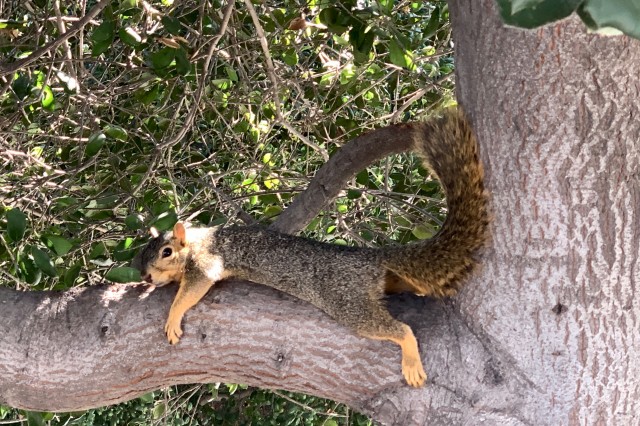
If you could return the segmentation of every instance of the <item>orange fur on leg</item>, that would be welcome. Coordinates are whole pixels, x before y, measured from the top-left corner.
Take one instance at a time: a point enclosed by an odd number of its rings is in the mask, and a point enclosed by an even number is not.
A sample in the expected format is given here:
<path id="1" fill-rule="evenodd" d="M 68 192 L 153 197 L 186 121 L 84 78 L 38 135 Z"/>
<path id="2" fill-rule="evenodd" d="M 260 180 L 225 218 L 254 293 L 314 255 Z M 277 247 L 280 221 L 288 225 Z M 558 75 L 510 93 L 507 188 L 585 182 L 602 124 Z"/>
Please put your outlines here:
<path id="1" fill-rule="evenodd" d="M 402 355 L 402 360 L 401 362 L 403 375 L 408 384 L 414 387 L 422 387 L 427 377 L 422 364 L 417 342 L 414 334 L 408 325 L 401 323 L 403 331 L 402 336 L 384 335 L 385 334 L 373 335 L 368 333 L 364 336 L 378 340 L 388 340 L 397 344 L 401 347 Z"/>
<path id="2" fill-rule="evenodd" d="M 196 283 L 191 282 L 187 285 L 182 282 L 170 309 L 169 315 L 165 327 L 165 333 L 170 344 L 174 344 L 178 343 L 182 335 L 181 322 L 186 311 L 193 307 L 203 298 L 214 283 L 214 281 L 208 280 L 203 280 Z"/>

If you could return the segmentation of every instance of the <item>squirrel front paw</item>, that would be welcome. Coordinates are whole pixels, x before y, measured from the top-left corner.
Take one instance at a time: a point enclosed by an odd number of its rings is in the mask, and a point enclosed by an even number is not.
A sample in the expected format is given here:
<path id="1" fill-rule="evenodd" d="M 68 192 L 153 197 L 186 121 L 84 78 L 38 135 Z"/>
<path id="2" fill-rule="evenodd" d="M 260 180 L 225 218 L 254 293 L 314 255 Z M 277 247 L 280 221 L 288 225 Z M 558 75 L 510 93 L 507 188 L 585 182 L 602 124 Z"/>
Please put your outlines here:
<path id="1" fill-rule="evenodd" d="M 402 362 L 402 372 L 405 379 L 409 385 L 418 388 L 423 386 L 427 377 L 420 360 L 413 357 L 403 357 Z"/>
<path id="2" fill-rule="evenodd" d="M 169 319 L 166 324 L 164 329 L 169 343 L 173 345 L 178 343 L 183 332 L 180 325 L 180 321 L 176 322 Z"/>

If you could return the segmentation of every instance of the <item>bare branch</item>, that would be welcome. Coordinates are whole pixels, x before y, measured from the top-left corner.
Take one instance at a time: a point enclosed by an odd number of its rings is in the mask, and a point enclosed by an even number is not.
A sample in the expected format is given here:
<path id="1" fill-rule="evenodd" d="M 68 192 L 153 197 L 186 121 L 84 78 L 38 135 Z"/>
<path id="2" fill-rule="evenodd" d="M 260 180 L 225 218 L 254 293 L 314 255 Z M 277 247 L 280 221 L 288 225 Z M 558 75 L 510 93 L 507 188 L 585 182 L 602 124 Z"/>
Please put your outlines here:
<path id="1" fill-rule="evenodd" d="M 294 201 L 277 219 L 271 226 L 275 230 L 286 233 L 296 233 L 303 229 L 318 213 L 324 207 L 337 196 L 339 192 L 354 175 L 371 164 L 392 154 L 406 152 L 411 148 L 411 127 L 405 126 L 388 126 L 362 135 L 347 143 L 320 168 L 306 190 L 297 196 Z"/>

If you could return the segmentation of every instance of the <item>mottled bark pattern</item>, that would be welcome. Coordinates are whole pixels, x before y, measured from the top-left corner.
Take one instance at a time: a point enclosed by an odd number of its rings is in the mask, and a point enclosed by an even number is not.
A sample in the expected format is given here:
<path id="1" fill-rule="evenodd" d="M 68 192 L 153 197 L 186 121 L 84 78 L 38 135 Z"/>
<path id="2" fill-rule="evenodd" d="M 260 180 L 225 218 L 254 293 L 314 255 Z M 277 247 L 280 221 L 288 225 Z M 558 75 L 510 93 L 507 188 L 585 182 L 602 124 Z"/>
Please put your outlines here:
<path id="1" fill-rule="evenodd" d="M 459 99 L 473 118 L 482 147 L 495 218 L 492 250 L 486 255 L 482 286 L 469 286 L 459 300 L 466 318 L 493 341 L 495 349 L 512 360 L 508 368 L 518 372 L 529 382 L 519 404 L 508 410 L 529 424 L 634 424 L 640 414 L 640 305 L 636 291 L 640 270 L 638 262 L 640 239 L 640 42 L 624 37 L 607 38 L 587 34 L 577 18 L 528 33 L 502 27 L 488 7 L 491 2 L 454 1 L 451 6 L 456 41 Z"/>

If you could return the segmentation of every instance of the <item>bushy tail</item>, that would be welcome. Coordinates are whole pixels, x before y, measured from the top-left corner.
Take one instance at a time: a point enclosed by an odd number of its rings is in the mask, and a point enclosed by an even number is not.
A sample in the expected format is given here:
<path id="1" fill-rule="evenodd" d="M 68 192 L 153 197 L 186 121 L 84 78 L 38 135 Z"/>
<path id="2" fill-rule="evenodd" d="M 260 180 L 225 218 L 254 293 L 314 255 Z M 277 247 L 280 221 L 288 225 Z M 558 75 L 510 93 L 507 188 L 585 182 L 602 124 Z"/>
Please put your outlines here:
<path id="1" fill-rule="evenodd" d="M 448 215 L 440 231 L 432 238 L 423 242 L 397 247 L 386 248 L 382 250 L 383 264 L 387 269 L 386 292 L 391 293 L 409 291 L 422 295 L 441 297 L 455 294 L 461 282 L 472 270 L 476 263 L 474 253 L 483 246 L 488 237 L 489 216 L 487 209 L 487 197 L 483 182 L 483 169 L 479 159 L 477 140 L 461 109 L 450 109 L 441 117 L 417 126 L 414 138 L 414 150 L 422 157 L 429 169 L 437 175 L 445 192 L 448 206 Z"/>

